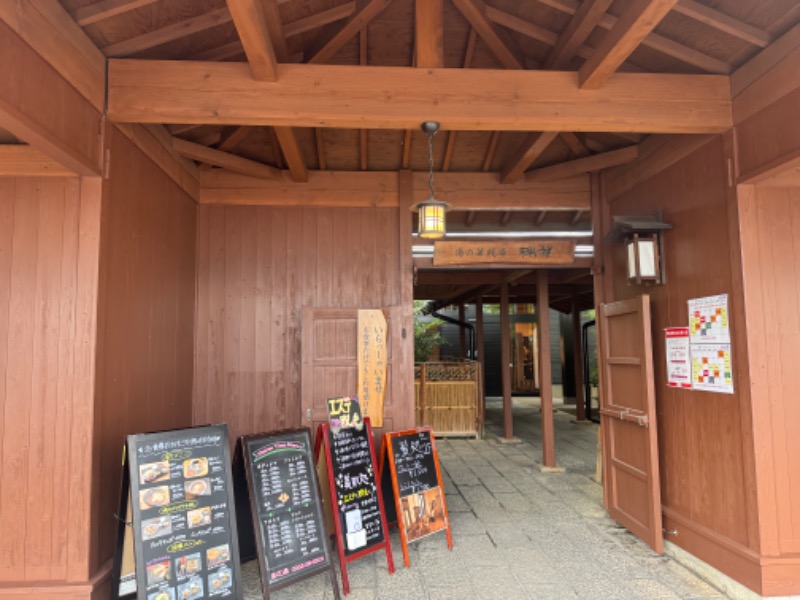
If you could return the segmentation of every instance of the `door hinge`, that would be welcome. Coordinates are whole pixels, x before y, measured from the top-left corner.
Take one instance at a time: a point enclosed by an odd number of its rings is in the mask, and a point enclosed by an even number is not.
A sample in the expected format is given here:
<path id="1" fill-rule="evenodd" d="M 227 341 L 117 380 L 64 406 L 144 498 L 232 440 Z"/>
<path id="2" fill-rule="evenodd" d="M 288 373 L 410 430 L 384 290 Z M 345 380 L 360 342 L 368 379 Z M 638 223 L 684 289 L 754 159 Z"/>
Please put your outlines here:
<path id="1" fill-rule="evenodd" d="M 309 407 L 306 411 L 306 420 L 309 422 L 313 421 L 312 420 L 312 411 Z"/>

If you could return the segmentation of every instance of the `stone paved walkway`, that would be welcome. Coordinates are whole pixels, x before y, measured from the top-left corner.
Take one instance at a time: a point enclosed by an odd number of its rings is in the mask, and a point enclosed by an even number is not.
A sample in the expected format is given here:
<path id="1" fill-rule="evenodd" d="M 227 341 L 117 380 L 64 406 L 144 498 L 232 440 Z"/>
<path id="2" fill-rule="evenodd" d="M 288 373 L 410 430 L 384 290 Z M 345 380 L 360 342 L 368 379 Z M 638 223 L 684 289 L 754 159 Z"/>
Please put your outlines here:
<path id="1" fill-rule="evenodd" d="M 464 599 L 690 599 L 725 598 L 722 594 L 667 557 L 656 555 L 643 543 L 609 519 L 602 506 L 602 487 L 594 481 L 596 425 L 576 425 L 565 411 L 555 413 L 557 463 L 567 469 L 562 475 L 540 473 L 539 414 L 533 403 L 515 399 L 515 432 L 523 441 L 517 445 L 499 443 L 500 404 L 490 399 L 486 411 L 490 423 L 484 440 L 437 440 L 454 538 L 454 551 L 448 551 L 443 533 L 421 540 L 410 547 L 411 569 L 404 568 L 398 533 L 391 531 L 396 572 L 389 576 L 384 553 L 376 553 L 349 565 L 352 600 Z M 328 577 L 321 575 L 270 595 L 276 600 L 333 599 Z M 256 563 L 244 565 L 247 600 L 261 598 Z"/>

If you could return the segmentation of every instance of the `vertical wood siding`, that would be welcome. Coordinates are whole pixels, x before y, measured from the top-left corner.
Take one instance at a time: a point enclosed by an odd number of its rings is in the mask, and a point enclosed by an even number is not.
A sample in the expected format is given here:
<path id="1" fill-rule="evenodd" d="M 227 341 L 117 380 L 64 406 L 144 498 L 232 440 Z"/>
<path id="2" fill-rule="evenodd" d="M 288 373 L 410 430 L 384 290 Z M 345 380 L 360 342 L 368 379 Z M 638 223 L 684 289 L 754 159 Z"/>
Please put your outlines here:
<path id="1" fill-rule="evenodd" d="M 246 433 L 301 425 L 300 394 L 300 354 L 301 312 L 302 306 L 379 308 L 400 304 L 397 209 L 339 208 L 341 209 L 200 206 L 197 237 L 198 287 L 195 352 L 194 423 L 228 422 L 233 437 Z"/>

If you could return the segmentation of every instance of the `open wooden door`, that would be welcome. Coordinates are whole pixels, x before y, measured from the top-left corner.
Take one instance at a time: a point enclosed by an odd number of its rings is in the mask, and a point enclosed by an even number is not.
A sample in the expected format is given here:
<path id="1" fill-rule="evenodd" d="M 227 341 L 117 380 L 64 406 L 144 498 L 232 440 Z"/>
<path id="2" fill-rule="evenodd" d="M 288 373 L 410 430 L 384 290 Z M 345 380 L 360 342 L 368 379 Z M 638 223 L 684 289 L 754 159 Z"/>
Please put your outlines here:
<path id="1" fill-rule="evenodd" d="M 304 307 L 302 312 L 301 369 L 301 403 L 303 424 L 315 432 L 318 425 L 327 422 L 327 398 L 345 395 L 357 395 L 357 308 L 326 308 Z M 395 425 L 408 426 L 407 422 L 395 423 L 397 412 L 404 409 L 398 405 L 404 401 L 403 386 L 396 374 L 403 371 L 399 363 L 403 353 L 396 347 L 402 343 L 402 315 L 401 306 L 383 309 L 387 322 L 387 373 L 383 431 L 395 431 Z M 373 432 L 378 440 L 382 434 L 382 430 L 374 427 Z"/>
<path id="2" fill-rule="evenodd" d="M 601 423 L 603 438 L 604 497 L 610 516 L 648 544 L 658 553 L 663 553 L 662 515 L 659 472 L 649 296 L 643 295 L 630 300 L 601 305 L 600 318 L 600 362 L 602 370 Z"/>

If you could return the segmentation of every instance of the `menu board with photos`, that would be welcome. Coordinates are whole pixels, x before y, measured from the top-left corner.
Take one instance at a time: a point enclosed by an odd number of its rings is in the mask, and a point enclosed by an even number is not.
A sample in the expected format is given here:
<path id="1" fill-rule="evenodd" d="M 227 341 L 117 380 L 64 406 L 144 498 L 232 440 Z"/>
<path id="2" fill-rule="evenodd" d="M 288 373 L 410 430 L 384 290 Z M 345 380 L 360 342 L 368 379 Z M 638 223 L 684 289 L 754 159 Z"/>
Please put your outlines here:
<path id="1" fill-rule="evenodd" d="M 188 429 L 128 436 L 127 447 L 134 534 L 134 551 L 136 563 L 137 597 L 141 600 L 193 600 L 203 598 L 241 598 L 238 547 L 227 428 L 224 424 Z"/>
<path id="2" fill-rule="evenodd" d="M 296 429 L 242 437 L 242 443 L 254 525 L 259 552 L 263 593 L 266 599 L 270 588 L 277 589 L 326 570 L 330 572 L 336 596 L 338 591 L 320 506 L 319 489 L 313 464 L 310 434 L 307 429 Z"/>

